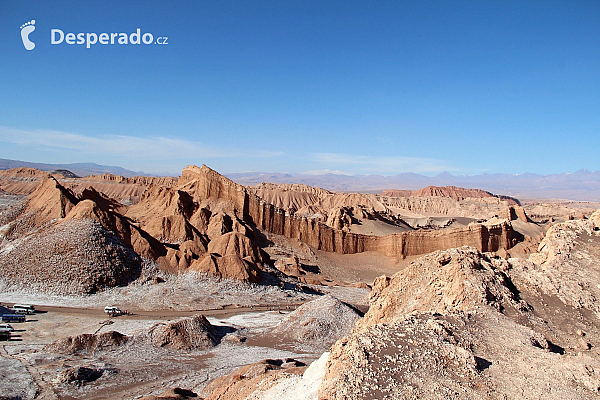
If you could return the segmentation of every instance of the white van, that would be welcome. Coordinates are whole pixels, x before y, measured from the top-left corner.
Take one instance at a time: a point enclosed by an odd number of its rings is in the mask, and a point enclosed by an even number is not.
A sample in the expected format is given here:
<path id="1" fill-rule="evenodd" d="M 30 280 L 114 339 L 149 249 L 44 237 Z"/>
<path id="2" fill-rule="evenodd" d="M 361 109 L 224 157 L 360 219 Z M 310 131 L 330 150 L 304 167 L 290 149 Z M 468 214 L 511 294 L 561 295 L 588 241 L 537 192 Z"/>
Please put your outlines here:
<path id="1" fill-rule="evenodd" d="M 2 323 L 1 325 L 0 323 L 0 330 L 7 330 L 11 332 L 15 330 L 14 329 L 10 324 L 6 323 Z"/>
<path id="2" fill-rule="evenodd" d="M 106 306 L 104 310 L 104 312 L 112 316 L 115 315 L 121 315 L 122 313 L 122 312 L 119 307 L 115 306 Z"/>
<path id="3" fill-rule="evenodd" d="M 17 304 L 13 305 L 12 310 L 17 314 L 26 314 L 30 315 L 35 313 L 35 310 L 33 305 L 25 304 Z"/>

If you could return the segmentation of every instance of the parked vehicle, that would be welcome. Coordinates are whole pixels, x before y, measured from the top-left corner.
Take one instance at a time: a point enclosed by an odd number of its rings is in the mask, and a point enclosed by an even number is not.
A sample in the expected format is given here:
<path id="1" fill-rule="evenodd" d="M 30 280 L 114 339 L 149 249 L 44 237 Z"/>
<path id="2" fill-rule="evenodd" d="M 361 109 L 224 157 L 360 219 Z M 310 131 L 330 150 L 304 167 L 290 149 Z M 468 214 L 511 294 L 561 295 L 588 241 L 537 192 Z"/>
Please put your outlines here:
<path id="1" fill-rule="evenodd" d="M 0 330 L 5 330 L 14 331 L 14 329 L 10 324 L 6 323 L 2 323 L 1 325 L 0 323 Z"/>
<path id="2" fill-rule="evenodd" d="M 21 323 L 22 322 L 26 322 L 26 318 L 25 315 L 17 314 L 5 314 L 1 316 L 1 321 L 6 323 L 13 322 Z"/>
<path id="3" fill-rule="evenodd" d="M 35 310 L 33 305 L 25 304 L 17 304 L 13 305 L 12 310 L 17 314 L 26 314 L 30 315 L 35 313 Z"/>
<path id="4" fill-rule="evenodd" d="M 0 340 L 10 340 L 11 336 L 11 332 L 10 330 L 0 329 Z"/>
<path id="5" fill-rule="evenodd" d="M 123 315 L 124 313 L 119 307 L 115 306 L 106 306 L 104 310 L 105 314 L 106 313 L 110 316 L 114 316 Z"/>

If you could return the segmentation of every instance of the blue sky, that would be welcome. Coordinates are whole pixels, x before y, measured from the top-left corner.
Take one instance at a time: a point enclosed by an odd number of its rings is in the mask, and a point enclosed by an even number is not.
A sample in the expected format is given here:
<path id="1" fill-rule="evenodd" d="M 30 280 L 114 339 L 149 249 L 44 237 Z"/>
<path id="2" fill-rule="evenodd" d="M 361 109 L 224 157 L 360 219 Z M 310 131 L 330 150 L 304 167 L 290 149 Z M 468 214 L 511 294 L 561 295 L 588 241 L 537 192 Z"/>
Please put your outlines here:
<path id="1" fill-rule="evenodd" d="M 93 162 L 153 173 L 176 173 L 189 164 L 206 164 L 221 172 L 255 171 L 372 174 L 392 175 L 401 172 L 471 174 L 484 172 L 551 173 L 600 168 L 600 1 L 376 1 L 176 1 L 1 1 L 0 8 L 0 157 L 50 163 Z M 50 29 L 76 33 L 135 32 L 138 27 L 144 33 L 168 37 L 168 45 L 51 45 Z M 21 40 L 20 26 L 35 18 L 35 30 L 29 35 L 36 48 L 27 52 Z"/>

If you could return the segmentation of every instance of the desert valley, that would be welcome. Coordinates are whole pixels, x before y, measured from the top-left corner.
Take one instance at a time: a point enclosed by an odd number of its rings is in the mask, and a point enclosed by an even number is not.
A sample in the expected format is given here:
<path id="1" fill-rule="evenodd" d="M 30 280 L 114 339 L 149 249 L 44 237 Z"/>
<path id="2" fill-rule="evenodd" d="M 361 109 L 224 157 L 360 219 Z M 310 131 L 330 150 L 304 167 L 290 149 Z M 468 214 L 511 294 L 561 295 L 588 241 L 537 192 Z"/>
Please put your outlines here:
<path id="1" fill-rule="evenodd" d="M 280 399 L 468 399 L 591 399 L 600 397 L 600 210 L 600 203 L 518 199 L 471 188 L 429 186 L 415 191 L 392 187 L 375 194 L 336 192 L 300 184 L 263 183 L 245 187 L 206 167 L 187 166 L 178 178 L 103 174 L 80 177 L 66 170 L 47 172 L 31 168 L 0 170 L 0 310 L 3 315 L 14 314 L 20 303 L 35 306 L 0 345 L 0 399 Z"/>
<path id="2" fill-rule="evenodd" d="M 600 1 L 246 1 L 53 1 L 3 1 L 0 10 L 0 341 L 0 400 L 600 400 L 600 38 Z"/>

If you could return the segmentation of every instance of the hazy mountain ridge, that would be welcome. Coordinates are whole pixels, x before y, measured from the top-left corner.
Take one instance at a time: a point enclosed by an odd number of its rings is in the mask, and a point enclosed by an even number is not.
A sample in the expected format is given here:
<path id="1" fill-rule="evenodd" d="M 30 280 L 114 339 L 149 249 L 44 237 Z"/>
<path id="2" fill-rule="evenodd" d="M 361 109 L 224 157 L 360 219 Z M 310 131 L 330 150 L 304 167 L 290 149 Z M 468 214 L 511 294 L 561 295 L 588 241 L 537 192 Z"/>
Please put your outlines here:
<path id="1" fill-rule="evenodd" d="M 564 199 L 582 201 L 600 201 L 600 171 L 591 171 L 582 169 L 571 173 L 550 174 L 546 175 L 531 173 L 516 174 L 490 173 L 475 175 L 453 175 L 445 171 L 432 177 L 413 173 L 403 173 L 391 176 L 373 175 L 346 175 L 330 174 L 316 175 L 296 173 L 256 172 L 226 173 L 225 176 L 242 185 L 253 186 L 266 182 L 277 184 L 295 183 L 318 187 L 333 191 L 379 193 L 387 189 L 415 190 L 430 186 L 456 186 L 466 188 L 475 188 L 501 195 L 510 196 L 522 199 Z M 61 164 L 39 163 L 0 158 L 0 170 L 22 167 L 36 168 L 45 171 L 68 170 L 79 176 L 95 175 L 109 173 L 126 177 L 141 176 L 154 176 L 146 173 L 133 171 L 117 166 L 109 166 L 92 163 L 77 163 Z"/>
<path id="2" fill-rule="evenodd" d="M 416 190 L 428 186 L 456 186 L 470 188 L 476 188 L 489 191 L 493 193 L 521 198 L 551 198 L 588 201 L 600 201 L 600 171 L 579 170 L 573 173 L 567 173 L 543 175 L 531 173 L 517 174 L 504 174 L 503 173 L 455 176 L 447 172 L 430 177 L 413 173 L 402 173 L 394 176 L 368 175 L 349 176 L 332 174 L 318 175 L 278 173 L 234 173 L 226 174 L 229 178 L 243 185 L 256 185 L 262 182 L 280 183 L 299 183 L 335 191 L 378 192 L 388 189 Z"/>
<path id="3" fill-rule="evenodd" d="M 95 175 L 100 174 L 109 173 L 126 177 L 130 177 L 142 175 L 149 175 L 145 173 L 132 171 L 121 167 L 101 165 L 94 163 L 73 163 L 63 164 L 41 163 L 22 161 L 18 160 L 2 159 L 0 157 L 0 170 L 3 170 L 22 167 L 35 168 L 44 171 L 67 170 L 79 176 Z"/>

